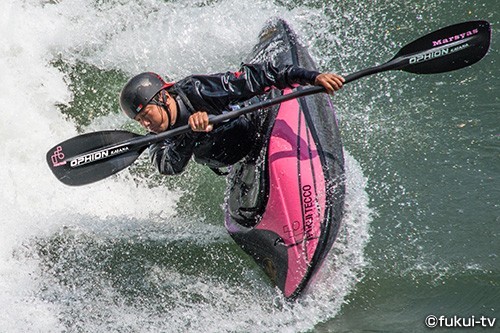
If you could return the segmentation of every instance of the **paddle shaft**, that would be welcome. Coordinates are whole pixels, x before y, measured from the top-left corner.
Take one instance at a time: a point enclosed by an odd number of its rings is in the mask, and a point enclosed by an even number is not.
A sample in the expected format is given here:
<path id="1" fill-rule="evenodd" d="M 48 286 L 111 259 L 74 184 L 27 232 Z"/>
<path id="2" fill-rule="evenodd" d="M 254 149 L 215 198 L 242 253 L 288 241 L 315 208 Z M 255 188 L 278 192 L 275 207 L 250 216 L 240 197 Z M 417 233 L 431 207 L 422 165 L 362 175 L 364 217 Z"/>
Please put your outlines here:
<path id="1" fill-rule="evenodd" d="M 216 116 L 210 116 L 210 123 L 215 125 L 231 119 L 234 119 L 242 115 L 254 112 L 260 109 L 264 109 L 294 99 L 320 93 L 327 92 L 323 86 L 312 86 L 314 87 L 298 88 L 293 92 L 271 99 L 262 101 L 258 103 Z M 135 138 L 119 144 L 112 145 L 81 154 L 68 159 L 74 160 L 86 155 L 92 154 L 98 151 L 106 150 L 112 147 L 113 150 L 127 147 L 127 150 L 138 150 L 144 147 L 164 140 L 173 137 L 193 131 L 189 125 L 184 125 L 177 128 L 169 130 L 165 132 L 154 135 L 146 135 L 141 138 Z M 344 85 L 369 75 L 380 73 L 385 71 L 403 68 L 407 65 L 410 59 L 416 56 L 413 54 L 409 56 L 394 58 L 383 64 L 367 68 L 345 76 Z"/>

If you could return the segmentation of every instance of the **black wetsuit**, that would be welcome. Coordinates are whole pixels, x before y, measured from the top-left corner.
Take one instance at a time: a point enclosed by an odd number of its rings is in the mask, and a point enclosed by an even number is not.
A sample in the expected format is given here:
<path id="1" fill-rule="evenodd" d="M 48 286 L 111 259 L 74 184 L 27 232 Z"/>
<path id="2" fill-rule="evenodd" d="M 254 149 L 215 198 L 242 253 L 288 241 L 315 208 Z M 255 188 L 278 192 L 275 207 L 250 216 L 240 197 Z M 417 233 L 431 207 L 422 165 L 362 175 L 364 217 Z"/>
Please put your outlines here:
<path id="1" fill-rule="evenodd" d="M 187 124 L 190 115 L 199 111 L 204 111 L 211 115 L 216 115 L 233 110 L 238 104 L 264 93 L 273 87 L 283 89 L 298 84 L 302 85 L 313 84 L 319 72 L 291 66 L 278 68 L 269 63 L 244 64 L 239 72 L 231 72 L 209 75 L 196 75 L 190 76 L 174 84 L 168 91 L 176 98 L 178 113 L 177 119 L 173 128 Z M 154 144 L 149 147 L 151 161 L 158 169 L 160 173 L 169 175 L 181 173 L 193 155 L 196 162 L 206 165 L 212 168 L 220 168 L 234 164 L 248 154 L 253 145 L 258 127 L 251 117 L 242 116 L 215 126 L 210 133 L 191 132 Z"/>

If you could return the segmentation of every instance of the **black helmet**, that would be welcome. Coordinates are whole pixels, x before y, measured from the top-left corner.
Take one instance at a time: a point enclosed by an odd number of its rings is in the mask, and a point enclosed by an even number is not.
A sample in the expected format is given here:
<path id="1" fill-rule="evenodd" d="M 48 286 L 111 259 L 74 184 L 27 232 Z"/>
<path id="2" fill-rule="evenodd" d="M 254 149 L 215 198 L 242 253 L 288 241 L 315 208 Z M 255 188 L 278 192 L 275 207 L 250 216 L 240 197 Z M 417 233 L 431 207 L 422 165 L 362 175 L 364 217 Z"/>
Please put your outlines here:
<path id="1" fill-rule="evenodd" d="M 137 114 L 147 105 L 158 92 L 172 85 L 172 84 L 167 83 L 157 74 L 150 72 L 146 72 L 137 75 L 130 79 L 123 88 L 121 92 L 119 102 L 121 108 L 126 115 L 131 118 L 134 119 Z"/>

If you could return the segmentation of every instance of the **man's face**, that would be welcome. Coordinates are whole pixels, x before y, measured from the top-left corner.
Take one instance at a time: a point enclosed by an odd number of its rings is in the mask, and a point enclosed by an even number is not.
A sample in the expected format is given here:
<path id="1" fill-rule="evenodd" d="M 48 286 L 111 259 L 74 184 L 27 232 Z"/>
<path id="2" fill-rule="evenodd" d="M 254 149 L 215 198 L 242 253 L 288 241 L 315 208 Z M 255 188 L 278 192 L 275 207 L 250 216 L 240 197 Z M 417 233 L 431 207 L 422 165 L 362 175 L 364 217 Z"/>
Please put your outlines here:
<path id="1" fill-rule="evenodd" d="M 147 130 L 154 133 L 159 133 L 163 132 L 167 130 L 170 124 L 169 123 L 170 118 L 165 107 L 153 104 L 148 104 L 134 119 L 137 121 Z"/>

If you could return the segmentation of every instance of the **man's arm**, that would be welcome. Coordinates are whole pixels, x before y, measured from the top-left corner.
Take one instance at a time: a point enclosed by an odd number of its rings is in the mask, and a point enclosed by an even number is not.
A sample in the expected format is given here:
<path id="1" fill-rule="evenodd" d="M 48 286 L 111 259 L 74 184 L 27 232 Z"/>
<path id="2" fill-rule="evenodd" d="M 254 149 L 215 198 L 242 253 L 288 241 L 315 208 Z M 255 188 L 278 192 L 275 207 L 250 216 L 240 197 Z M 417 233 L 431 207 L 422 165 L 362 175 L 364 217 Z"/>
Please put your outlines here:
<path id="1" fill-rule="evenodd" d="M 324 86 L 327 90 L 327 92 L 331 94 L 342 87 L 344 80 L 340 75 L 329 73 L 322 73 L 295 66 L 290 65 L 283 68 L 277 68 L 269 63 L 264 63 L 258 64 L 243 65 L 243 71 L 239 73 L 246 73 L 248 78 L 260 76 L 260 85 L 266 88 L 272 86 L 282 89 L 289 87 L 293 87 L 297 84 L 304 85 L 319 85 Z"/>
<path id="2" fill-rule="evenodd" d="M 223 110 L 227 110 L 229 104 L 244 101 L 254 96 L 262 94 L 272 87 L 283 89 L 287 87 L 293 87 L 297 84 L 303 85 L 312 84 L 325 87 L 327 93 L 331 94 L 342 87 L 344 80 L 340 75 L 328 73 L 321 73 L 294 66 L 289 66 L 282 68 L 277 68 L 267 61 L 266 63 L 250 64 L 244 64 L 239 72 L 227 72 L 223 74 L 219 74 L 202 76 L 193 76 L 189 78 L 189 90 L 194 93 L 190 95 L 195 98 L 204 102 L 211 106 L 212 111 L 205 109 L 192 115 L 189 119 L 189 124 L 194 131 L 199 132 L 207 132 L 211 131 L 213 127 L 209 124 L 208 113 L 216 114 Z"/>

